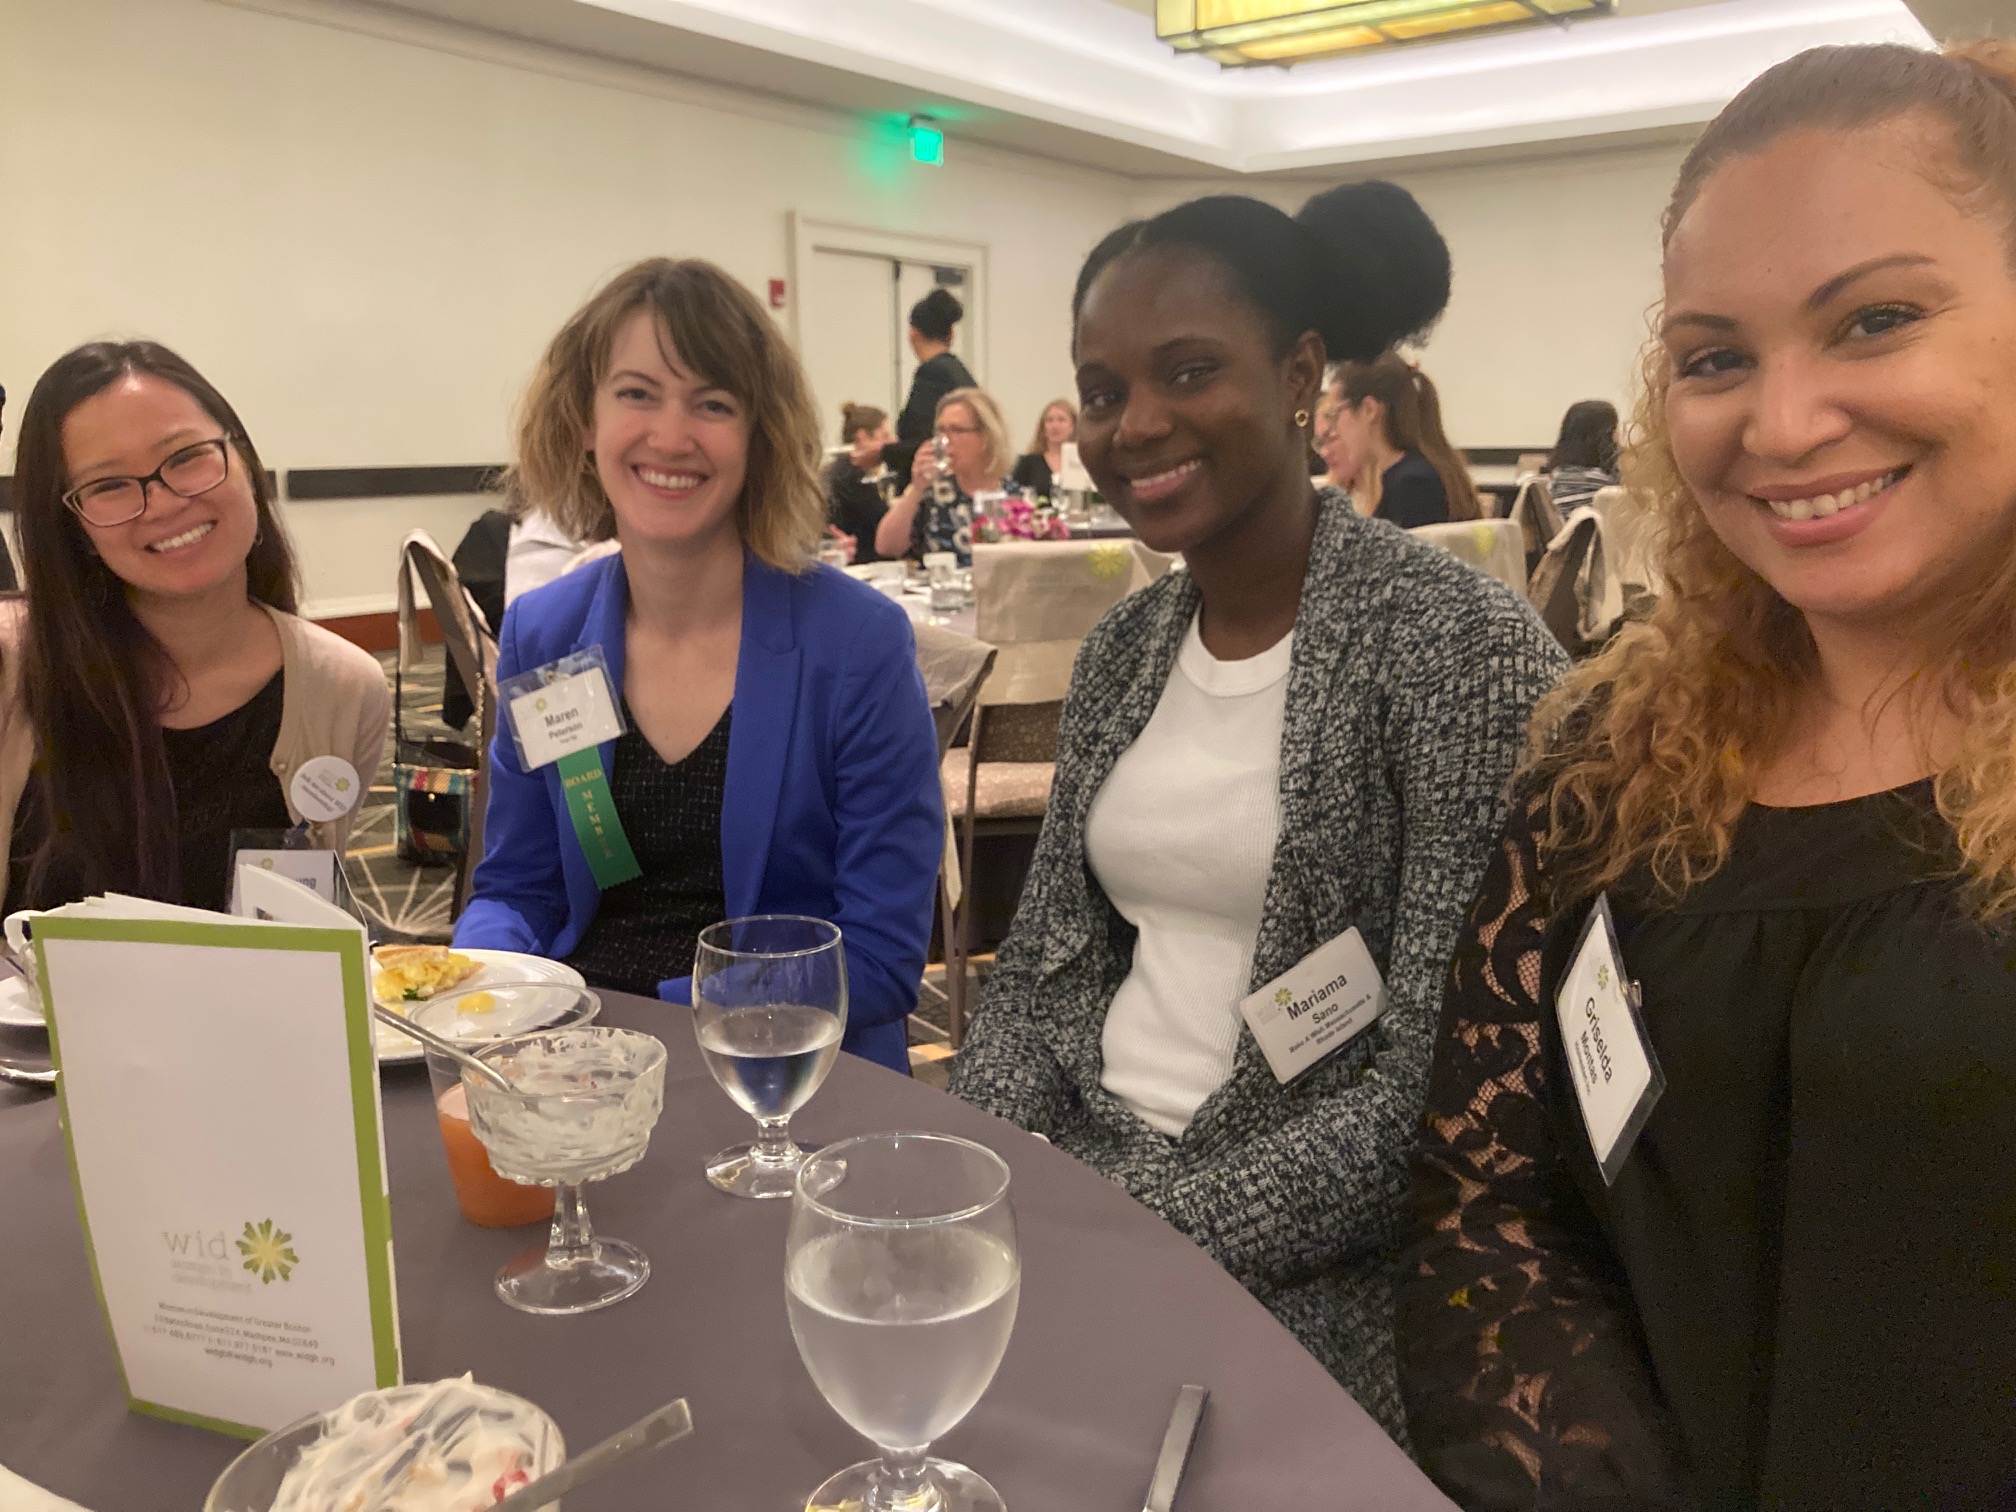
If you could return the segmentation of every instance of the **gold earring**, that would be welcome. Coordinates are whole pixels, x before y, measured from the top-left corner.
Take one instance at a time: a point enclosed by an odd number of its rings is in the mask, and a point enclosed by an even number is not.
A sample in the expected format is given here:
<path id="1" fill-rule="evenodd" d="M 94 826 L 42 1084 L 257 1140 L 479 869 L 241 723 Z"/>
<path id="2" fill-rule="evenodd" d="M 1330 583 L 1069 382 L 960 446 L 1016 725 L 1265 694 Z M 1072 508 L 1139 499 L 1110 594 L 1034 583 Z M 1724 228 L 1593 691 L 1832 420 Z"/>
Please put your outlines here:
<path id="1" fill-rule="evenodd" d="M 1294 423 L 1298 429 L 1307 429 L 1311 419 L 1310 412 L 1306 409 L 1301 409 L 1294 413 Z"/>

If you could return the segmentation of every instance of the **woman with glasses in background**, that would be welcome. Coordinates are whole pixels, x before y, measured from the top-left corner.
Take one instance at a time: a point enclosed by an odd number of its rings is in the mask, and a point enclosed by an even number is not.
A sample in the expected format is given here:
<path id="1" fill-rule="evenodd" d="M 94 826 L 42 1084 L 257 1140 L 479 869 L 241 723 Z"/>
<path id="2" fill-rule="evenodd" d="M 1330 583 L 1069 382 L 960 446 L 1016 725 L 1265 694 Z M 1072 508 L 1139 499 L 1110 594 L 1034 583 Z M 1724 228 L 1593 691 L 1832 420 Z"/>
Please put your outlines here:
<path id="1" fill-rule="evenodd" d="M 998 402 L 982 390 L 968 386 L 947 394 L 938 404 L 936 437 L 918 448 L 908 487 L 894 500 L 877 528 L 875 544 L 883 558 L 920 557 L 933 552 L 954 552 L 961 567 L 970 565 L 973 500 L 981 492 L 1005 489 L 1013 454 Z M 933 442 L 943 441 L 942 456 Z"/>
<path id="2" fill-rule="evenodd" d="M 0 828 L 8 835 L 7 907 L 50 907 L 110 890 L 219 910 L 228 900 L 231 831 L 284 828 L 305 822 L 292 779 L 312 758 L 337 756 L 354 768 L 350 790 L 361 798 L 378 767 L 391 707 L 383 671 L 372 656 L 297 616 L 297 573 L 263 466 L 237 415 L 219 392 L 177 354 L 149 341 L 83 345 L 44 372 L 24 409 L 16 456 L 15 505 L 31 597 L 7 605 L 0 692 Z M 352 813 L 306 825 L 317 847 L 342 849 Z"/>

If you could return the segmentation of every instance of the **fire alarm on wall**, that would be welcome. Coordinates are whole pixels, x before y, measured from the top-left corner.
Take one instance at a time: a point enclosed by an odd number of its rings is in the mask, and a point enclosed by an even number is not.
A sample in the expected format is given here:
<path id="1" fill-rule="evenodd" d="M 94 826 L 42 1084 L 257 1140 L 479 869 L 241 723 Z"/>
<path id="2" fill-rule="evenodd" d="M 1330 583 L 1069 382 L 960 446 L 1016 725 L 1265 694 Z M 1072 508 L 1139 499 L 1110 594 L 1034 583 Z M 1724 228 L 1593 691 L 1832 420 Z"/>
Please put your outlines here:
<path id="1" fill-rule="evenodd" d="M 787 299 L 786 280 L 779 278 L 773 278 L 768 281 L 768 306 L 773 309 L 785 309 Z"/>

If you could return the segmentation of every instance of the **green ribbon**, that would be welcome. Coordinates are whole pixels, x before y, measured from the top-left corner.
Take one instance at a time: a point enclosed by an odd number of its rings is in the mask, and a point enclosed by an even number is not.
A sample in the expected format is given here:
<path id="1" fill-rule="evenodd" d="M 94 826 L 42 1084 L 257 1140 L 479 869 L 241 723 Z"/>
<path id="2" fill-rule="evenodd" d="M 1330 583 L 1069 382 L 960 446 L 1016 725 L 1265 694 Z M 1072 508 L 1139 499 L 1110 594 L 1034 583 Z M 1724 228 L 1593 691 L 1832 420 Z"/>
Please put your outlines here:
<path id="1" fill-rule="evenodd" d="M 561 756 L 556 763 L 575 833 L 597 883 L 604 890 L 641 876 L 641 870 L 618 818 L 597 747 L 590 747 Z"/>

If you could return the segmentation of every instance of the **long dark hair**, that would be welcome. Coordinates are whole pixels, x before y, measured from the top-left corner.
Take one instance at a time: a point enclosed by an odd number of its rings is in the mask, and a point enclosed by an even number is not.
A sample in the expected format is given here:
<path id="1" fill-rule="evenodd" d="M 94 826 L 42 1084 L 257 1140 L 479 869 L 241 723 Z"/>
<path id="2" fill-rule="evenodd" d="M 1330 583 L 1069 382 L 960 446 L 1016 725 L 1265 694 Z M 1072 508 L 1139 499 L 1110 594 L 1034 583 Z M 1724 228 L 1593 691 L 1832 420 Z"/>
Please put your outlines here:
<path id="1" fill-rule="evenodd" d="M 1571 405 L 1564 415 L 1556 442 L 1548 455 L 1544 470 L 1552 474 L 1564 466 L 1616 472 L 1620 448 L 1617 440 L 1618 412 L 1608 401 L 1584 400 Z"/>
<path id="2" fill-rule="evenodd" d="M 1439 395 L 1427 375 L 1394 353 L 1387 352 L 1369 362 L 1344 364 L 1335 376 L 1345 400 L 1355 408 L 1368 398 L 1377 398 L 1383 406 L 1383 427 L 1387 444 L 1402 452 L 1418 452 L 1433 466 L 1443 487 L 1450 521 L 1475 520 L 1481 513 L 1476 491 L 1465 461 L 1447 437 L 1440 414 Z"/>
<path id="3" fill-rule="evenodd" d="M 131 374 L 154 377 L 181 388 L 221 426 L 249 480 L 260 526 L 246 563 L 250 598 L 291 613 L 298 607 L 297 569 L 275 509 L 267 474 L 236 412 L 213 386 L 180 356 L 155 342 L 93 342 L 63 355 L 42 374 L 24 408 L 17 444 L 14 498 L 29 594 L 22 652 L 25 702 L 37 745 L 37 768 L 47 806 L 48 832 L 30 865 L 26 894 L 34 900 L 52 873 L 78 879 L 88 893 L 114 890 L 171 898 L 180 888 L 175 805 L 158 715 L 173 669 L 163 648 L 133 615 L 122 581 L 102 562 L 62 497 L 68 485 L 62 426 L 77 406 Z"/>

